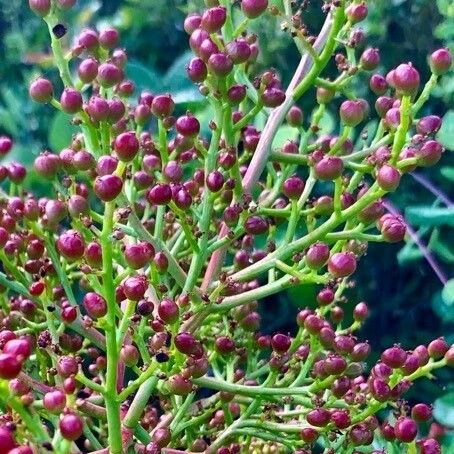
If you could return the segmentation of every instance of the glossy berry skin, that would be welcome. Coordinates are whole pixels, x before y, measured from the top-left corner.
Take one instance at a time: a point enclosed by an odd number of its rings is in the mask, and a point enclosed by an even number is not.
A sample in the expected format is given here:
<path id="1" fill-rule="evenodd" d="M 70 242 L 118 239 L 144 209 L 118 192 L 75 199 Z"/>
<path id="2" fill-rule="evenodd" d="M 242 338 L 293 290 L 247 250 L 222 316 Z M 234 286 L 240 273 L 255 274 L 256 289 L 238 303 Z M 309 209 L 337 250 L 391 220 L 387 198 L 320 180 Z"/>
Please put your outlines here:
<path id="1" fill-rule="evenodd" d="M 158 95 L 160 96 L 155 96 L 152 102 L 151 109 L 154 115 L 161 118 L 167 117 L 171 115 L 174 109 L 174 101 L 170 95 Z"/>
<path id="2" fill-rule="evenodd" d="M 198 83 L 203 82 L 206 78 L 208 74 L 207 67 L 205 63 L 201 58 L 195 57 L 189 63 L 186 69 L 187 73 L 189 77 L 193 82 Z"/>
<path id="3" fill-rule="evenodd" d="M 97 77 L 98 73 L 98 63 L 95 59 L 90 57 L 82 60 L 78 67 L 78 76 L 81 81 L 87 84 L 91 82 Z"/>
<path id="4" fill-rule="evenodd" d="M 398 368 L 402 366 L 405 362 L 407 355 L 405 351 L 399 346 L 395 346 L 385 350 L 381 355 L 381 359 L 383 363 L 392 368 Z"/>
<path id="5" fill-rule="evenodd" d="M 22 365 L 15 355 L 7 353 L 0 353 L 0 378 L 10 380 L 18 376 L 22 369 Z"/>
<path id="6" fill-rule="evenodd" d="M 85 244 L 82 235 L 78 232 L 74 230 L 68 230 L 59 237 L 57 241 L 57 248 L 60 253 L 65 257 L 70 260 L 77 260 L 81 258 L 84 254 Z"/>
<path id="7" fill-rule="evenodd" d="M 200 129 L 200 124 L 198 120 L 194 116 L 190 115 L 185 115 L 178 118 L 175 124 L 176 129 L 178 133 L 185 137 L 195 136 L 199 133 Z"/>
<path id="8" fill-rule="evenodd" d="M 300 177 L 296 176 L 292 176 L 284 181 L 282 191 L 287 198 L 292 199 L 298 199 L 301 195 L 304 189 L 305 185 L 304 181 Z"/>
<path id="9" fill-rule="evenodd" d="M 432 409 L 429 405 L 422 403 L 418 404 L 417 404 L 412 408 L 411 413 L 411 417 L 417 422 L 424 422 L 430 420 L 432 417 Z"/>
<path id="10" fill-rule="evenodd" d="M 129 300 L 134 301 L 138 301 L 143 299 L 145 293 L 148 287 L 148 283 L 145 278 L 141 277 L 128 277 L 123 284 L 123 290 L 125 295 Z"/>
<path id="11" fill-rule="evenodd" d="M 100 177 L 96 177 L 94 184 L 94 191 L 98 198 L 104 202 L 109 202 L 114 200 L 120 193 L 122 189 L 123 185 L 122 179 L 116 175 L 105 175 Z"/>
<path id="12" fill-rule="evenodd" d="M 361 56 L 360 60 L 360 64 L 363 69 L 369 71 L 371 71 L 377 68 L 380 62 L 380 55 L 378 49 L 372 48 L 370 48 L 365 50 Z"/>
<path id="13" fill-rule="evenodd" d="M 59 423 L 59 427 L 61 434 L 65 439 L 74 441 L 78 439 L 81 435 L 83 430 L 83 423 L 80 417 L 76 415 L 72 414 L 65 414 L 61 419 Z"/>
<path id="14" fill-rule="evenodd" d="M 290 347 L 291 343 L 291 341 L 290 337 L 283 334 L 278 333 L 273 336 L 271 340 L 271 348 L 278 353 L 283 353 L 287 352 Z"/>
<path id="15" fill-rule="evenodd" d="M 57 413 L 61 412 L 64 408 L 66 404 L 66 396 L 62 391 L 58 390 L 54 390 L 49 392 L 44 395 L 43 400 L 43 406 L 48 410 L 53 413 Z"/>
<path id="16" fill-rule="evenodd" d="M 335 253 L 335 254 L 331 256 L 328 262 L 328 270 L 335 278 L 339 278 L 346 277 L 354 273 L 356 269 L 356 258 L 352 253 L 346 252 Z"/>
<path id="17" fill-rule="evenodd" d="M 164 299 L 159 303 L 158 308 L 158 314 L 165 324 L 172 324 L 178 320 L 179 314 L 179 309 L 177 304 L 172 300 L 168 299 Z"/>
<path id="18" fill-rule="evenodd" d="M 307 251 L 305 257 L 305 261 L 307 265 L 312 269 L 318 270 L 325 265 L 329 258 L 329 253 L 330 251 L 328 245 L 319 242 L 312 245 Z"/>
<path id="19" fill-rule="evenodd" d="M 236 39 L 226 44 L 226 54 L 230 57 L 234 64 L 240 64 L 246 62 L 250 58 L 251 54 L 251 49 L 249 45 L 245 39 Z"/>
<path id="20" fill-rule="evenodd" d="M 156 205 L 166 205 L 171 201 L 172 197 L 172 191 L 170 185 L 166 184 L 158 184 L 151 188 L 147 195 L 147 199 L 151 204 Z"/>
<path id="21" fill-rule="evenodd" d="M 250 19 L 253 19 L 259 16 L 267 9 L 268 5 L 268 0 L 241 0 L 241 9 L 246 17 Z"/>
<path id="22" fill-rule="evenodd" d="M 309 411 L 309 412 L 306 417 L 308 423 L 312 425 L 313 426 L 319 427 L 323 427 L 327 425 L 329 423 L 330 419 L 330 412 L 327 410 L 323 408 L 316 408 L 316 409 Z"/>
<path id="23" fill-rule="evenodd" d="M 410 418 L 404 417 L 400 417 L 397 421 L 394 428 L 395 434 L 397 439 L 403 442 L 408 443 L 412 442 L 416 438 L 417 432 L 417 426 L 414 420 Z"/>
<path id="24" fill-rule="evenodd" d="M 15 446 L 15 443 L 13 435 L 11 431 L 6 428 L 2 426 L 1 428 L 0 426 L 0 440 L 1 452 L 5 454 L 9 453 Z"/>
<path id="25" fill-rule="evenodd" d="M 345 125 L 352 127 L 356 126 L 364 120 L 365 116 L 365 107 L 364 103 L 360 100 L 347 100 L 342 103 L 340 109 L 340 115 L 341 119 Z"/>
<path id="26" fill-rule="evenodd" d="M 133 160 L 137 154 L 140 146 L 139 141 L 133 131 L 127 131 L 117 136 L 114 141 L 114 149 L 118 157 L 121 161 L 128 162 Z"/>
<path id="27" fill-rule="evenodd" d="M 207 64 L 209 70 L 216 76 L 221 78 L 225 77 L 232 71 L 233 67 L 233 62 L 229 56 L 223 53 L 219 52 L 217 53 L 213 53 L 209 58 Z"/>
<path id="28" fill-rule="evenodd" d="M 183 332 L 176 335 L 174 339 L 174 343 L 176 348 L 182 353 L 188 355 L 193 354 L 196 350 L 197 342 L 192 334 L 187 332 Z"/>

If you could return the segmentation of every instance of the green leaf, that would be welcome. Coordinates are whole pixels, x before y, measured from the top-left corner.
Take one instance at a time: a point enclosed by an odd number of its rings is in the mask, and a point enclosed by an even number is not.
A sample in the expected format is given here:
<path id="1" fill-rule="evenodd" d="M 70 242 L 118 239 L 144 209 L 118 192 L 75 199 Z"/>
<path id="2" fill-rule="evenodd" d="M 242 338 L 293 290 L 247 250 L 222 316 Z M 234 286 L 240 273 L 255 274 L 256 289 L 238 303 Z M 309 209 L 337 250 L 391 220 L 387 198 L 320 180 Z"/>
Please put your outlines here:
<path id="1" fill-rule="evenodd" d="M 443 225 L 454 226 L 454 208 L 446 207 L 413 206 L 406 210 L 406 219 L 412 224 L 420 226 L 441 226 Z"/>
<path id="2" fill-rule="evenodd" d="M 51 124 L 49 130 L 48 139 L 48 143 L 51 149 L 57 152 L 64 148 L 68 146 L 71 141 L 72 137 L 78 130 L 71 122 L 72 117 L 62 112 L 57 112 L 52 119 Z"/>
<path id="3" fill-rule="evenodd" d="M 140 63 L 136 61 L 132 61 L 127 63 L 126 70 L 127 76 L 135 83 L 138 92 L 145 90 L 149 90 L 153 92 L 158 92 L 163 90 L 162 81 L 162 77 L 154 70 L 145 66 Z"/>
<path id="4" fill-rule="evenodd" d="M 448 427 L 454 427 L 454 392 L 450 392 L 435 400 L 434 404 L 433 413 L 435 419 L 440 423 Z"/>
<path id="5" fill-rule="evenodd" d="M 454 110 L 450 110 L 443 116 L 443 122 L 442 126 L 437 135 L 437 138 L 444 147 L 451 150 L 454 150 L 454 143 L 453 139 L 454 135 Z"/>
<path id="6" fill-rule="evenodd" d="M 453 182 L 454 182 L 454 167 L 448 166 L 443 166 L 445 167 L 441 167 L 440 172 L 445 178 Z"/>
<path id="7" fill-rule="evenodd" d="M 447 304 L 442 295 L 442 292 L 437 292 L 433 297 L 431 303 L 432 309 L 437 316 L 445 323 L 450 323 L 454 321 L 454 306 L 451 304 Z"/>
<path id="8" fill-rule="evenodd" d="M 296 140 L 298 136 L 298 131 L 296 128 L 286 125 L 280 128 L 277 132 L 275 136 L 272 144 L 272 148 L 281 148 L 287 141 L 292 140 Z"/>
<path id="9" fill-rule="evenodd" d="M 449 305 L 454 306 L 454 278 L 448 281 L 445 285 L 442 291 L 442 297 L 445 304 Z"/>

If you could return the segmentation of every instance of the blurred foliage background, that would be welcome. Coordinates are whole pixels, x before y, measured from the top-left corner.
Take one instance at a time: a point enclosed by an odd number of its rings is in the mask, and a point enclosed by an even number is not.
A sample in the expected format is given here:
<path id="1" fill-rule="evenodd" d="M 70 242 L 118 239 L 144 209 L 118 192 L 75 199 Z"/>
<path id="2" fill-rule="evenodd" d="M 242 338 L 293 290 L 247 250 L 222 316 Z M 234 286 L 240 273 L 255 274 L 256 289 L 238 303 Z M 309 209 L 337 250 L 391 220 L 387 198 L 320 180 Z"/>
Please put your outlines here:
<path id="1" fill-rule="evenodd" d="M 370 340 L 375 354 L 397 340 L 406 348 L 429 342 L 435 335 L 444 335 L 450 342 L 454 342 L 454 256 L 453 243 L 454 209 L 449 197 L 453 198 L 454 164 L 451 153 L 446 152 L 440 165 L 430 169 L 418 170 L 415 178 L 407 176 L 398 195 L 390 197 L 393 205 L 403 212 L 416 235 L 427 247 L 427 253 L 411 240 L 404 245 L 371 246 L 356 275 L 356 286 L 349 291 L 349 305 L 363 299 L 370 303 L 371 315 L 361 335 Z M 120 30 L 123 44 L 129 55 L 128 76 L 134 80 L 139 90 L 146 87 L 155 92 L 173 92 L 181 110 L 189 106 L 201 117 L 210 118 L 210 112 L 204 107 L 196 87 L 186 78 L 185 66 L 189 59 L 187 37 L 182 27 L 185 13 L 200 10 L 203 0 L 79 0 L 78 6 L 64 18 L 69 27 L 68 40 L 84 27 L 111 24 Z M 43 149 L 58 150 L 66 146 L 72 132 L 67 126 L 67 120 L 51 108 L 33 104 L 27 94 L 28 82 L 40 72 L 52 76 L 47 30 L 39 19 L 30 12 L 25 0 L 0 0 L 0 133 L 8 133 L 16 139 L 15 151 L 7 157 L 31 164 L 35 156 Z M 411 60 L 420 71 L 424 81 L 430 76 L 426 62 L 429 53 L 442 45 L 454 49 L 454 2 L 450 0 L 369 0 L 369 18 L 361 25 L 368 33 L 367 45 L 380 48 L 383 70 Z M 298 62 L 298 56 L 288 35 L 280 30 L 278 20 L 268 15 L 253 24 L 254 31 L 258 34 L 262 50 L 257 65 L 257 71 L 272 65 L 280 73 L 284 82 L 289 80 Z M 265 331 L 293 330 L 293 318 L 298 307 L 313 305 L 316 288 L 298 287 L 290 292 L 264 301 L 263 326 Z M 438 380 L 419 383 L 409 395 L 429 402 L 437 399 L 437 420 L 454 429 L 454 384 L 449 371 L 442 371 Z M 444 77 L 424 111 L 444 115 L 444 124 L 438 138 L 448 150 L 454 150 L 454 71 Z M 311 2 L 309 28 L 315 32 L 323 19 L 319 0 Z M 365 77 L 355 88 L 360 96 L 372 98 Z M 46 187 L 31 173 L 28 183 L 35 190 L 45 194 Z M 311 93 L 300 102 L 309 119 L 314 100 Z M 334 115 L 328 115 L 324 124 L 327 134 L 337 127 Z M 438 270 L 438 277 L 424 255 L 431 254 Z M 454 453 L 454 436 L 447 435 L 446 446 L 451 446 Z"/>

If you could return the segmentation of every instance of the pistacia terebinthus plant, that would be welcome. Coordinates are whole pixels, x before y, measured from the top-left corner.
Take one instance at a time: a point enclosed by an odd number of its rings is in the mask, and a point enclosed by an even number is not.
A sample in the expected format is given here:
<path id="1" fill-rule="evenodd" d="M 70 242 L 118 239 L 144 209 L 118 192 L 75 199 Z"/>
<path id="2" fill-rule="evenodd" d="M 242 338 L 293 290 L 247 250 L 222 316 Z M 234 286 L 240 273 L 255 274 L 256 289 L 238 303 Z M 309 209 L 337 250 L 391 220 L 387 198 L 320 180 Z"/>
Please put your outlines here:
<path id="1" fill-rule="evenodd" d="M 402 399 L 416 378 L 429 377 L 440 367 L 454 365 L 454 350 L 442 337 L 408 351 L 407 346 L 389 345 L 376 364 L 365 365 L 371 346 L 354 335 L 368 314 L 367 304 L 361 301 L 344 320 L 343 297 L 368 243 L 403 241 L 407 229 L 401 217 L 385 212 L 383 196 L 398 189 L 401 178 L 415 167 L 436 165 L 444 150 L 434 137 L 441 124 L 439 116 L 419 114 L 438 80 L 452 65 L 448 49 L 435 50 L 429 59 L 432 75 L 424 86 L 413 64 L 402 62 L 385 75 L 374 72 L 380 63 L 379 50 L 363 47 L 364 32 L 356 25 L 368 15 L 367 2 L 338 0 L 317 1 L 326 18 L 316 37 L 309 32 L 305 2 L 284 1 L 282 10 L 264 0 L 209 0 L 205 10 L 189 15 L 184 22 L 193 54 L 186 71 L 212 110 L 212 121 L 203 126 L 192 112 L 179 111 L 170 93 L 136 92 L 125 71 L 127 58 L 116 29 L 83 30 L 69 49 L 62 47 L 64 12 L 74 6 L 75 0 L 28 0 L 31 8 L 49 27 L 54 61 L 62 82 L 58 84 L 43 76 L 30 83 L 30 98 L 67 113 L 80 130 L 64 150 L 44 150 L 34 161 L 34 171 L 48 182 L 50 198 L 38 198 L 22 188 L 27 169 L 16 161 L 0 167 L 0 174 L 8 193 L 2 193 L 0 224 L 1 293 L 0 370 L 0 454 L 137 453 L 332 453 L 387 452 L 439 454 L 439 444 L 417 425 L 431 419 L 431 407 L 423 402 L 411 407 Z M 257 74 L 254 63 L 260 48 L 255 35 L 248 32 L 249 25 L 260 15 L 274 16 L 293 37 L 300 60 L 289 86 L 285 89 L 273 69 Z M 260 300 L 302 283 L 319 286 L 316 301 L 302 301 L 293 333 L 260 334 Z M 320 123 L 326 110 L 339 113 L 339 136 L 322 136 Z M 355 95 L 356 80 L 368 80 L 376 98 L 375 107 Z M 297 139 L 273 149 L 273 140 L 283 124 L 292 127 Z M 315 111 L 303 113 L 296 103 L 304 97 L 314 97 Z M 8 137 L 0 138 L 0 153 L 5 156 L 14 145 Z M 377 129 L 366 134 L 362 129 L 371 116 L 378 116 Z M 338 70 L 335 79 L 327 79 L 326 66 Z M 256 118 L 266 119 L 260 132 Z"/>

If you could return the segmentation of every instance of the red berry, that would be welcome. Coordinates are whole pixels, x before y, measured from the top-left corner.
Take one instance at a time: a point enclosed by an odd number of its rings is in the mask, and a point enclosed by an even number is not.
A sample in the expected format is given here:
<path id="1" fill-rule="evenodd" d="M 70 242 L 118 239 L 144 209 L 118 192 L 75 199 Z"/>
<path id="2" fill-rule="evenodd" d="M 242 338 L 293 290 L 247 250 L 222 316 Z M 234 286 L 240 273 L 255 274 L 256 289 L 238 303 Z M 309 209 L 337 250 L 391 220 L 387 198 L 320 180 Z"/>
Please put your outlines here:
<path id="1" fill-rule="evenodd" d="M 367 6 L 364 1 L 360 3 L 354 3 L 348 6 L 346 10 L 347 17 L 352 24 L 355 24 L 362 21 L 366 18 L 368 14 L 368 10 Z"/>
<path id="2" fill-rule="evenodd" d="M 215 75 L 219 77 L 225 77 L 232 71 L 233 67 L 233 62 L 230 57 L 223 53 L 217 52 L 219 53 L 213 53 L 209 58 L 207 64 L 210 71 Z"/>
<path id="3" fill-rule="evenodd" d="M 282 190 L 285 196 L 286 196 L 290 199 L 298 199 L 301 195 L 304 189 L 305 185 L 304 181 L 300 177 L 296 176 L 293 176 L 286 179 L 283 184 Z"/>
<path id="4" fill-rule="evenodd" d="M 240 38 L 234 40 L 230 42 L 226 45 L 226 54 L 230 57 L 234 64 L 238 64 L 243 63 L 247 61 L 251 55 L 251 49 L 248 43 L 245 39 Z"/>
<path id="5" fill-rule="evenodd" d="M 292 126 L 297 127 L 301 126 L 303 122 L 303 113 L 301 109 L 297 106 L 292 106 L 289 110 L 286 116 L 286 119 L 288 123 Z"/>
<path id="6" fill-rule="evenodd" d="M 0 136 L 0 155 L 4 156 L 5 155 L 12 149 L 13 143 L 11 139 L 11 138 L 8 137 L 3 135 L 4 136 Z"/>
<path id="7" fill-rule="evenodd" d="M 109 27 L 100 32 L 99 37 L 99 41 L 100 43 L 104 48 L 111 49 L 117 46 L 119 39 L 119 34 L 118 32 L 115 28 Z"/>
<path id="8" fill-rule="evenodd" d="M 407 357 L 407 353 L 399 346 L 395 346 L 385 350 L 381 355 L 381 361 L 388 366 L 395 369 L 403 366 Z"/>
<path id="9" fill-rule="evenodd" d="M 334 156 L 324 156 L 320 161 L 315 164 L 314 170 L 317 177 L 322 180 L 333 180 L 339 177 L 342 173 L 344 167 L 342 159 L 338 157 Z"/>
<path id="10" fill-rule="evenodd" d="M 148 283 L 146 279 L 142 276 L 138 277 L 130 277 L 125 280 L 123 284 L 123 290 L 127 298 L 132 301 L 138 301 L 142 299 L 148 287 Z"/>
<path id="11" fill-rule="evenodd" d="M 241 8 L 246 17 L 250 19 L 253 19 L 259 16 L 267 9 L 268 5 L 268 0 L 241 0 Z"/>
<path id="12" fill-rule="evenodd" d="M 0 427 L 0 452 L 3 454 L 7 454 L 16 446 L 15 441 L 11 431 L 10 431 L 4 427 Z"/>
<path id="13" fill-rule="evenodd" d="M 179 314 L 179 309 L 177 304 L 172 300 L 168 299 L 164 299 L 159 303 L 158 308 L 158 314 L 165 324 L 172 324 L 178 320 Z"/>
<path id="14" fill-rule="evenodd" d="M 78 90 L 68 87 L 63 90 L 60 101 L 63 111 L 69 114 L 75 114 L 81 109 L 83 101 L 81 94 Z"/>
<path id="15" fill-rule="evenodd" d="M 177 334 L 174 339 L 174 343 L 176 348 L 182 353 L 189 355 L 193 354 L 195 352 L 197 345 L 197 341 L 191 333 L 186 332 L 182 332 Z"/>
<path id="16" fill-rule="evenodd" d="M 373 48 L 369 48 L 365 50 L 361 56 L 360 60 L 360 64 L 363 69 L 369 71 L 373 70 L 377 68 L 380 62 L 380 54 L 378 50 L 378 49 Z"/>
<path id="17" fill-rule="evenodd" d="M 0 353 L 0 378 L 9 380 L 17 377 L 21 371 L 22 366 L 22 362 L 17 359 L 16 355 L 5 353 Z"/>
<path id="18" fill-rule="evenodd" d="M 30 97 L 36 102 L 41 103 L 47 103 L 51 101 L 53 97 L 53 88 L 52 83 L 48 80 L 43 78 L 39 78 L 31 83 L 29 90 Z"/>
<path id="19" fill-rule="evenodd" d="M 153 98 L 151 109 L 154 115 L 162 118 L 167 117 L 171 115 L 174 109 L 174 102 L 170 95 L 160 95 Z"/>
<path id="20" fill-rule="evenodd" d="M 79 416 L 72 414 L 67 414 L 62 417 L 59 424 L 59 428 L 62 436 L 66 439 L 74 441 L 80 437 L 82 433 L 83 429 L 83 424 L 82 420 Z"/>
<path id="21" fill-rule="evenodd" d="M 246 220 L 244 225 L 246 232 L 252 235 L 257 235 L 265 233 L 268 231 L 268 222 L 263 218 L 259 216 L 253 215 L 254 216 L 249 216 Z"/>
<path id="22" fill-rule="evenodd" d="M 392 79 L 396 89 L 403 94 L 408 95 L 412 95 L 416 93 L 418 89 L 420 82 L 420 77 L 418 71 L 410 64 L 400 64 L 394 71 Z"/>
<path id="23" fill-rule="evenodd" d="M 210 33 L 215 33 L 219 31 L 224 24 L 226 20 L 226 7 L 216 6 L 215 7 L 205 10 L 201 18 L 201 25 L 200 23 L 201 28 L 205 30 Z"/>
<path id="24" fill-rule="evenodd" d="M 366 113 L 366 104 L 361 100 L 347 100 L 342 103 L 340 109 L 340 115 L 341 119 L 347 126 L 354 127 L 356 126 L 364 120 Z"/>
<path id="25" fill-rule="evenodd" d="M 29 0 L 29 5 L 32 11 L 36 14 L 42 17 L 46 16 L 49 14 L 51 7 L 51 0 Z"/>
<path id="26" fill-rule="evenodd" d="M 122 180 L 119 176 L 111 174 L 113 175 L 107 175 L 96 177 L 94 184 L 94 191 L 98 198 L 104 202 L 109 202 L 115 199 L 121 192 L 123 184 Z"/>
<path id="27" fill-rule="evenodd" d="M 275 351 L 279 353 L 283 353 L 287 352 L 290 347 L 291 343 L 291 341 L 290 337 L 283 334 L 278 333 L 273 336 L 271 340 L 271 346 Z"/>
<path id="28" fill-rule="evenodd" d="M 202 82 L 206 79 L 208 72 L 207 67 L 205 63 L 201 58 L 195 57 L 189 63 L 187 67 L 187 73 L 189 77 L 193 82 L 197 83 Z"/>
<path id="29" fill-rule="evenodd" d="M 119 83 L 124 77 L 123 72 L 120 68 L 115 65 L 111 63 L 104 63 L 99 66 L 98 71 L 98 80 L 100 84 L 104 87 L 111 87 Z"/>
<path id="30" fill-rule="evenodd" d="M 128 131 L 119 135 L 115 138 L 114 145 L 114 149 L 118 157 L 121 161 L 128 162 L 134 159 L 137 154 L 140 145 L 134 131 Z"/>
<path id="31" fill-rule="evenodd" d="M 57 241 L 57 248 L 60 253 L 65 257 L 70 260 L 75 260 L 79 259 L 83 256 L 84 252 L 85 244 L 82 235 L 78 232 L 74 230 L 68 230 L 59 237 Z"/>
<path id="32" fill-rule="evenodd" d="M 447 48 L 444 48 L 434 51 L 430 57 L 430 66 L 433 73 L 437 75 L 442 75 L 449 71 L 451 67 L 452 63 L 452 56 L 450 52 Z"/>
<path id="33" fill-rule="evenodd" d="M 83 300 L 83 304 L 86 310 L 90 317 L 95 318 L 100 318 L 105 316 L 107 312 L 107 302 L 102 296 L 97 293 L 93 292 L 89 292 L 84 296 Z"/>
<path id="34" fill-rule="evenodd" d="M 97 77 L 98 73 L 98 62 L 92 57 L 82 60 L 78 67 L 78 73 L 79 79 L 83 82 L 87 84 L 91 82 Z"/>
<path id="35" fill-rule="evenodd" d="M 411 417 L 417 422 L 424 422 L 430 420 L 432 417 L 432 408 L 428 405 L 423 403 L 419 403 L 414 406 L 411 411 Z"/>
<path id="36" fill-rule="evenodd" d="M 401 176 L 399 171 L 395 168 L 390 165 L 385 164 L 378 170 L 377 175 L 377 183 L 383 190 L 388 191 L 395 191 L 399 185 Z"/>
<path id="37" fill-rule="evenodd" d="M 186 115 L 179 117 L 176 122 L 175 125 L 177 132 L 183 136 L 188 137 L 195 136 L 199 133 L 200 129 L 200 124 L 198 120 L 194 116 L 186 114 Z"/>
<path id="38" fill-rule="evenodd" d="M 149 190 L 147 194 L 147 199 L 151 205 L 166 205 L 171 201 L 172 197 L 172 191 L 170 185 L 166 184 L 158 184 Z"/>
<path id="39" fill-rule="evenodd" d="M 54 390 L 46 393 L 43 398 L 43 406 L 48 410 L 53 413 L 60 413 L 64 408 L 66 404 L 66 396 L 62 391 L 58 390 Z"/>
<path id="40" fill-rule="evenodd" d="M 331 416 L 329 411 L 323 408 L 316 408 L 316 409 L 309 411 L 309 412 L 306 417 L 308 423 L 314 426 L 318 427 L 322 427 L 326 426 L 329 422 L 330 420 L 330 416 Z"/>
<path id="41" fill-rule="evenodd" d="M 325 265 L 329 258 L 329 248 L 326 244 L 318 242 L 312 245 L 307 251 L 305 257 L 306 264 L 312 269 L 319 269 Z"/>
<path id="42" fill-rule="evenodd" d="M 417 433 L 417 426 L 415 422 L 411 418 L 405 417 L 400 417 L 397 421 L 395 427 L 394 426 L 395 435 L 398 440 L 403 442 L 408 443 L 412 442 L 416 437 Z"/>
<path id="43" fill-rule="evenodd" d="M 335 254 L 331 256 L 328 262 L 328 270 L 335 278 L 339 278 L 346 277 L 354 273 L 356 269 L 356 258 L 352 253 L 348 252 L 335 253 Z"/>

